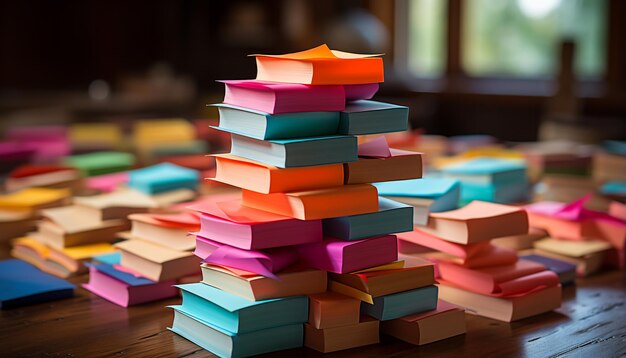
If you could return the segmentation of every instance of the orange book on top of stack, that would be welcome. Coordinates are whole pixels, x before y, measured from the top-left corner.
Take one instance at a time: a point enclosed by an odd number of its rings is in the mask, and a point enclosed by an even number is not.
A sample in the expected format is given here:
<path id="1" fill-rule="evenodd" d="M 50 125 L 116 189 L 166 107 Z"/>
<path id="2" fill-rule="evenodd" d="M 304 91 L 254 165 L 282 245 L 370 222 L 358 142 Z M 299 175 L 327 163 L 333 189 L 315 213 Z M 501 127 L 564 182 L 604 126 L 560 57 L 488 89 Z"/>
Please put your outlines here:
<path id="1" fill-rule="evenodd" d="M 264 194 L 310 190 L 341 186 L 344 181 L 344 172 L 342 164 L 332 164 L 328 165 L 286 168 L 280 168 L 267 164 L 228 154 L 219 154 L 215 156 L 217 168 L 216 175 L 212 180 Z"/>
<path id="2" fill-rule="evenodd" d="M 329 49 L 327 45 L 322 45 L 309 50 L 281 55 L 267 55 L 259 54 L 255 55 L 257 66 L 257 80 L 263 80 L 275 82 L 295 83 L 317 85 L 350 84 L 363 84 L 384 82 L 384 74 L 383 61 L 379 54 L 355 54 Z"/>

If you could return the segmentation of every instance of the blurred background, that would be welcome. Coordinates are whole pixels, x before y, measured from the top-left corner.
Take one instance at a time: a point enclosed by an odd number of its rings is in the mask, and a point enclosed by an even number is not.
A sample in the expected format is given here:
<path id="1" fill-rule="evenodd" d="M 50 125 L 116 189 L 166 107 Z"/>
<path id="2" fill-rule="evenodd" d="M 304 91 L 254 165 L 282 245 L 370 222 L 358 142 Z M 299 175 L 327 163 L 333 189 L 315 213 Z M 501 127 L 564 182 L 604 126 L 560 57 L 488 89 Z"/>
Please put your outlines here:
<path id="1" fill-rule="evenodd" d="M 38 1 L 27 0 L 0 2 L 0 131 L 16 125 L 109 122 L 130 128 L 136 119 L 182 117 L 190 120 L 215 118 L 217 114 L 204 105 L 222 101 L 224 88 L 215 80 L 255 78 L 255 62 L 247 54 L 297 52 L 323 43 L 346 52 L 385 53 L 386 81 L 376 98 L 409 106 L 412 127 L 433 135 L 488 134 L 506 141 L 528 141 L 540 139 L 567 139 L 589 142 L 626 137 L 626 1 L 614 0 L 361 0 L 232 0 Z"/>

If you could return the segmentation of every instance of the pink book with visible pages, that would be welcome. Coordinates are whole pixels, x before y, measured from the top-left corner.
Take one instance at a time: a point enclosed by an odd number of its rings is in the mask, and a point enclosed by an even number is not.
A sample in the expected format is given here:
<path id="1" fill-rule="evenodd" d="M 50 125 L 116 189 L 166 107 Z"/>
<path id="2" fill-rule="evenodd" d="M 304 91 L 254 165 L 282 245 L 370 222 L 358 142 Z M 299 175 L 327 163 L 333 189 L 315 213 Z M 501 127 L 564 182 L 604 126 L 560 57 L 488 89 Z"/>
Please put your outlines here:
<path id="1" fill-rule="evenodd" d="M 323 242 L 301 245 L 297 247 L 298 252 L 302 261 L 309 267 L 336 273 L 347 273 L 364 269 L 389 263 L 397 260 L 397 237 L 394 235 L 388 235 L 354 241 L 345 241 L 333 238 L 325 238 Z"/>

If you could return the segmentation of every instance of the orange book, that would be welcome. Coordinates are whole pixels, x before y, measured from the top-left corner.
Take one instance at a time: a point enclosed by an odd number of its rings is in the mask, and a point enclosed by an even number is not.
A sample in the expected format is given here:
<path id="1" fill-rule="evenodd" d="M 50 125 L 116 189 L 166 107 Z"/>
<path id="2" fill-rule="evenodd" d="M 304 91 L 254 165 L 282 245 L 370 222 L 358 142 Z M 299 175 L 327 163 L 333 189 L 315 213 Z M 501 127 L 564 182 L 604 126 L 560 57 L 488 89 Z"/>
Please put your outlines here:
<path id="1" fill-rule="evenodd" d="M 378 211 L 378 197 L 376 188 L 368 184 L 359 184 L 316 190 L 286 193 L 262 194 L 247 190 L 242 191 L 242 205 L 302 220 L 311 220 L 355 215 L 369 213 Z"/>
<path id="2" fill-rule="evenodd" d="M 299 52 L 281 55 L 265 55 L 259 54 L 255 55 L 257 67 L 257 80 L 318 85 L 359 84 L 375 83 L 384 81 L 384 74 L 383 61 L 379 54 L 355 54 L 329 49 L 327 45 L 322 45 L 315 48 Z"/>
<path id="3" fill-rule="evenodd" d="M 229 154 L 219 154 L 215 156 L 217 167 L 216 176 L 212 180 L 264 194 L 312 190 L 339 186 L 343 185 L 344 173 L 342 164 L 335 164 L 305 167 L 281 168 L 236 156 Z"/>
<path id="4" fill-rule="evenodd" d="M 354 325 L 358 324 L 360 319 L 360 300 L 337 293 L 333 292 L 326 292 L 318 294 L 309 295 L 309 319 L 308 323 L 317 329 L 322 329 L 345 326 Z"/>
<path id="5" fill-rule="evenodd" d="M 530 227 L 540 229 L 547 231 L 550 236 L 556 238 L 574 240 L 583 240 L 586 238 L 590 238 L 595 237 L 595 229 L 594 224 L 591 220 L 573 221 L 563 219 L 535 213 L 529 210 L 528 213 L 529 223 Z"/>
<path id="6" fill-rule="evenodd" d="M 358 324 L 322 329 L 317 329 L 313 326 L 305 323 L 304 345 L 308 347 L 323 353 L 327 353 L 379 343 L 379 321 L 367 316 L 362 316 Z"/>

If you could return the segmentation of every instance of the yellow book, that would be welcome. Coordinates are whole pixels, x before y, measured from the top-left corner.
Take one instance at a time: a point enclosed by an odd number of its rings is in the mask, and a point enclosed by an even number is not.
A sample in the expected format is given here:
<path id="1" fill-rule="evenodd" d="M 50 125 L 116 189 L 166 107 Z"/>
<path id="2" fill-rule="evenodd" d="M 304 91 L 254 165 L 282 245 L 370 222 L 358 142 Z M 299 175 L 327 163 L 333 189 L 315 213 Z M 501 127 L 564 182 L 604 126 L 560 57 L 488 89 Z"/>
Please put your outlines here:
<path id="1" fill-rule="evenodd" d="M 40 188 L 28 188 L 8 194 L 0 196 L 0 209 L 4 210 L 27 211 L 34 211 L 40 209 L 58 206 L 64 203 L 70 197 L 70 190 L 66 189 Z"/>
<path id="2" fill-rule="evenodd" d="M 123 133 L 118 125 L 111 123 L 75 123 L 69 129 L 69 135 L 72 145 L 76 147 L 104 147 L 110 149 L 115 149 L 120 148 L 123 142 Z"/>

